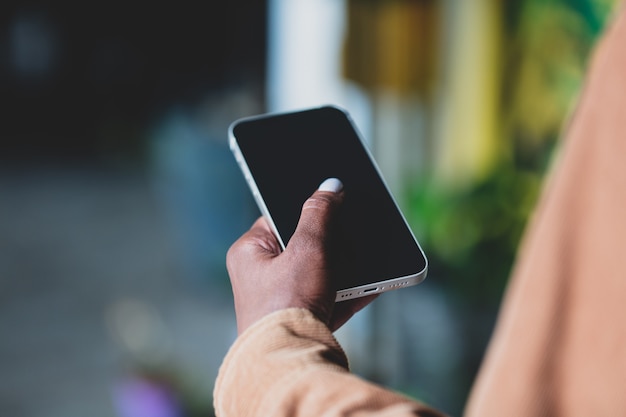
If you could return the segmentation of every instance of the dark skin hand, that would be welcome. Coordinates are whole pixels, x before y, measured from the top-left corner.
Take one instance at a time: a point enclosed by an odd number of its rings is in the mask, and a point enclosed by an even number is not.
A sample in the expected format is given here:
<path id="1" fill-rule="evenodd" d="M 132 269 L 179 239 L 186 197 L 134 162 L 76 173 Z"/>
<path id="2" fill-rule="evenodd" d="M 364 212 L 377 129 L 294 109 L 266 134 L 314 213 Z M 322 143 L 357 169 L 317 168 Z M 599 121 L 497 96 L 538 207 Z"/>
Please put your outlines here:
<path id="1" fill-rule="evenodd" d="M 333 222 L 343 200 L 344 193 L 341 189 L 341 185 L 333 187 L 324 187 L 325 182 L 303 205 L 300 219 L 296 230 L 283 252 L 266 219 L 260 217 L 250 229 L 233 244 L 227 253 L 227 266 L 233 291 L 238 330 L 239 335 L 256 321 L 273 312 L 288 308 L 304 308 L 310 311 L 333 331 L 337 329 L 356 313 L 372 301 L 376 295 L 334 303 L 336 290 L 333 284 L 334 267 L 331 260 L 333 237 Z"/>

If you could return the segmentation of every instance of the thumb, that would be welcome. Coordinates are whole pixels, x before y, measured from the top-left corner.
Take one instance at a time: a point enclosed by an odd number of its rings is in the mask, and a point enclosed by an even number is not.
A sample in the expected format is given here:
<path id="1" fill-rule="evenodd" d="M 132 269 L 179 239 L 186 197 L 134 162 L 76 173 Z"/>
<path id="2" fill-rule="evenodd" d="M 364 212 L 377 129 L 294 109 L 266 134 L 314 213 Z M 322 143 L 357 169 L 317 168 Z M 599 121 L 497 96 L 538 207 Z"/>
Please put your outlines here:
<path id="1" fill-rule="evenodd" d="M 322 182 L 316 191 L 307 199 L 303 205 L 301 215 L 295 231 L 287 246 L 297 246 L 304 245 L 307 250 L 317 250 L 324 251 L 328 246 L 332 232 L 332 224 L 336 218 L 343 199 L 343 184 L 338 178 L 330 178 Z"/>

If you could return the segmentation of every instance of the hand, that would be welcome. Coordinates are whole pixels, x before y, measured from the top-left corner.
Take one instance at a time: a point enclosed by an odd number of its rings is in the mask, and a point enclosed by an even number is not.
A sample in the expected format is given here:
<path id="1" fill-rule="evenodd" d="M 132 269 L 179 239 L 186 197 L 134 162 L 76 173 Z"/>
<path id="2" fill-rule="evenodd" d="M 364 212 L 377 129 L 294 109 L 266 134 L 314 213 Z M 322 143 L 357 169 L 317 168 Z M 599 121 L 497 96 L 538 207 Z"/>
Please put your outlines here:
<path id="1" fill-rule="evenodd" d="M 335 304 L 334 269 L 332 263 L 333 224 L 343 199 L 342 183 L 335 179 L 329 179 L 322 183 L 317 191 L 304 203 L 299 223 L 285 250 L 281 252 L 280 246 L 270 227 L 264 218 L 259 218 L 250 229 L 232 245 L 227 254 L 227 266 L 233 290 L 239 335 L 252 324 L 266 315 L 278 310 L 294 307 L 304 308 L 309 310 L 334 331 L 342 325 L 353 315 L 372 301 L 376 295 L 345 301 Z"/>

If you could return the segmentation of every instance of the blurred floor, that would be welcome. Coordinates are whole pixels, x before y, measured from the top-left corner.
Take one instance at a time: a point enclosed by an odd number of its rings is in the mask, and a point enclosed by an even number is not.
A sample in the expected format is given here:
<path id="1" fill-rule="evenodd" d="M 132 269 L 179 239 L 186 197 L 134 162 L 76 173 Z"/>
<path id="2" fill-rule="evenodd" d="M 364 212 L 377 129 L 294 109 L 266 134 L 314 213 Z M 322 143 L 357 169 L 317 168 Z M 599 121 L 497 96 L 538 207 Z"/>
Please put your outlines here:
<path id="1" fill-rule="evenodd" d="M 171 367 L 194 383 L 200 393 L 206 392 L 208 402 L 219 363 L 235 335 L 235 327 L 228 284 L 218 279 L 218 285 L 200 285 L 184 278 L 174 239 L 161 211 L 150 180 L 137 173 L 66 167 L 46 169 L 3 169 L 0 173 L 0 371 L 0 416 L 94 417 L 118 415 L 112 398 L 115 387 L 140 359 Z M 128 306 L 140 307 L 134 311 L 144 312 L 144 320 L 133 318 Z"/>

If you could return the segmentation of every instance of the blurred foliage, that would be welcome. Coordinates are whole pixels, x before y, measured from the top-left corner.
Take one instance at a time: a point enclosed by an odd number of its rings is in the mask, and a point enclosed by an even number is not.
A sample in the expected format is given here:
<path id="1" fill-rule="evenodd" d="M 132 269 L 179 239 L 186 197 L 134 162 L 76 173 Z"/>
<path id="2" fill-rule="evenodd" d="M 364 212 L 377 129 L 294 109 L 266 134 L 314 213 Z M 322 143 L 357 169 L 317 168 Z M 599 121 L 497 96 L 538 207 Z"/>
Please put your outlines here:
<path id="1" fill-rule="evenodd" d="M 504 10 L 503 45 L 502 126 L 504 140 L 511 144 L 513 156 L 529 164 L 528 168 L 536 170 L 544 168 L 541 163 L 545 158 L 545 143 L 556 140 L 560 133 L 564 121 L 571 109 L 582 84 L 589 54 L 609 14 L 611 1 L 603 0 L 527 0 L 508 3 Z"/>
<path id="2" fill-rule="evenodd" d="M 542 179 L 538 173 L 517 170 L 510 164 L 502 163 L 489 176 L 469 188 L 461 190 L 448 190 L 425 182 L 410 191 L 408 222 L 414 226 L 415 232 L 424 246 L 429 259 L 431 273 L 444 280 L 448 292 L 460 299 L 483 305 L 498 301 L 515 254 L 518 242 L 527 219 L 535 203 Z"/>
<path id="3" fill-rule="evenodd" d="M 519 0 L 506 2 L 503 9 L 502 78 L 499 127 L 505 150 L 488 174 L 471 185 L 462 187 L 444 187 L 434 179 L 423 179 L 412 184 L 407 194 L 407 216 L 429 258 L 431 272 L 459 302 L 490 308 L 497 307 L 511 270 L 524 228 L 537 200 L 543 179 L 564 124 L 581 88 L 587 63 L 594 44 L 605 25 L 616 2 L 612 0 Z"/>

